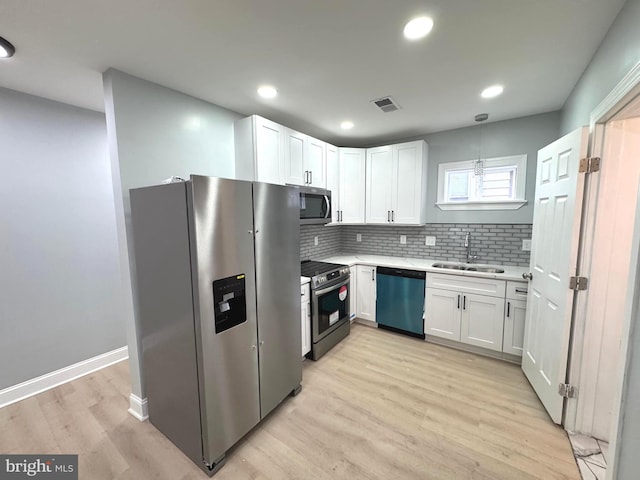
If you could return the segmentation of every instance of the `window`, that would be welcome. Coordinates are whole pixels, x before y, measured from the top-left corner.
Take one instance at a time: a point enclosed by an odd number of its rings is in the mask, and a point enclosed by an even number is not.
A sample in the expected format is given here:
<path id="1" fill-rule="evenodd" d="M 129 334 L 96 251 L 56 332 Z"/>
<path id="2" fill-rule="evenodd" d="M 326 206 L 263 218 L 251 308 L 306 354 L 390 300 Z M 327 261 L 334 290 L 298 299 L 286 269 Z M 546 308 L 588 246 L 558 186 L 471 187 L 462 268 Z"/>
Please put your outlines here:
<path id="1" fill-rule="evenodd" d="M 514 156 L 484 159 L 483 175 L 475 175 L 475 160 L 440 164 L 438 172 L 438 199 L 437 206 L 444 210 L 467 209 L 517 209 L 526 203 L 525 196 L 526 168 L 527 155 Z"/>

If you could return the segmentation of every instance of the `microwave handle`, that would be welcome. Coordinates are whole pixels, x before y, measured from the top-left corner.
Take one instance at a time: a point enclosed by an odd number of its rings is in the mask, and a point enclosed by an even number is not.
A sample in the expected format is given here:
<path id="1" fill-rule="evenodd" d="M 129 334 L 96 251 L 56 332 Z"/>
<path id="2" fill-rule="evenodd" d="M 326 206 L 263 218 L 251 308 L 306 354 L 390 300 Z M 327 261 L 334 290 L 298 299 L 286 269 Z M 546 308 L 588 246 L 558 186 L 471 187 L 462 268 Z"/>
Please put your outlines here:
<path id="1" fill-rule="evenodd" d="M 326 206 L 326 212 L 324 218 L 329 218 L 330 214 L 331 214 L 331 210 L 330 206 L 329 197 L 325 195 L 324 198 L 324 199 Z"/>

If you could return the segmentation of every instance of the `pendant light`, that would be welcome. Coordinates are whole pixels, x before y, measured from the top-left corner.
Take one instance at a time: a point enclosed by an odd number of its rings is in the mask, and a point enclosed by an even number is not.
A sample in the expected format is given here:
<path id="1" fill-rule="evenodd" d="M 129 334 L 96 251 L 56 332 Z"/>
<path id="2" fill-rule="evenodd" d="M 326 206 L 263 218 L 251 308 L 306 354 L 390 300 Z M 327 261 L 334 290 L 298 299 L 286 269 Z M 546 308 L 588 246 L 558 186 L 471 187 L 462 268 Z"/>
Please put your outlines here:
<path id="1" fill-rule="evenodd" d="M 474 172 L 475 176 L 482 177 L 484 174 L 484 160 L 481 155 L 482 141 L 482 127 L 480 127 L 479 130 L 478 155 L 478 158 L 474 162 Z M 480 123 L 486 121 L 488 118 L 488 114 L 484 113 L 485 114 L 479 114 L 475 116 L 475 121 Z"/>

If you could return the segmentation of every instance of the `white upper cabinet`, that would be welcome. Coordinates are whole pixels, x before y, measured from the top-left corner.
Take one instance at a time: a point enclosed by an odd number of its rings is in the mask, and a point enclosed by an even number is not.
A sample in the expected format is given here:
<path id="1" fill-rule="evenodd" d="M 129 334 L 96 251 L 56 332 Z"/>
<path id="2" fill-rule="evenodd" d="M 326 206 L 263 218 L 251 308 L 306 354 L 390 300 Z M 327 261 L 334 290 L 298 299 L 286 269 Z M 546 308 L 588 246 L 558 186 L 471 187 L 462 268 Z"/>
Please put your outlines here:
<path id="1" fill-rule="evenodd" d="M 326 173 L 326 161 L 328 145 L 324 142 L 308 136 L 307 152 L 305 158 L 304 169 L 307 173 L 307 185 L 318 188 L 327 188 Z"/>
<path id="2" fill-rule="evenodd" d="M 339 211 L 338 206 L 340 202 L 339 199 L 340 194 L 339 189 L 340 181 L 339 157 L 338 152 L 338 148 L 332 145 L 326 144 L 326 189 L 331 191 L 332 197 L 332 223 L 338 223 Z"/>
<path id="3" fill-rule="evenodd" d="M 320 188 L 326 188 L 326 143 L 304 134 L 290 129 L 286 129 L 285 138 L 285 167 L 286 177 L 285 179 L 287 184 L 306 186 Z"/>
<path id="4" fill-rule="evenodd" d="M 387 223 L 391 222 L 392 175 L 394 171 L 391 145 L 367 149 L 366 154 L 366 223 Z"/>
<path id="5" fill-rule="evenodd" d="M 286 128 L 276 123 L 259 116 L 255 115 L 236 121 L 234 127 L 236 173 L 235 178 L 240 180 L 257 181 L 285 185 L 284 168 L 284 138 Z"/>
<path id="6" fill-rule="evenodd" d="M 287 128 L 286 127 L 285 137 L 285 183 L 295 185 L 307 185 L 307 177 L 304 165 L 305 152 L 307 148 L 308 138 L 306 135 Z"/>
<path id="7" fill-rule="evenodd" d="M 339 194 L 338 203 L 333 201 L 334 207 L 338 212 L 338 222 L 345 224 L 351 223 L 356 224 L 362 224 L 365 220 L 365 187 L 366 179 L 365 175 L 366 167 L 366 150 L 357 148 L 339 148 Z"/>
<path id="8" fill-rule="evenodd" d="M 366 222 L 376 224 L 394 224 L 415 225 L 425 223 L 426 217 L 427 144 L 423 141 L 416 141 L 393 145 L 367 149 L 366 216 Z"/>

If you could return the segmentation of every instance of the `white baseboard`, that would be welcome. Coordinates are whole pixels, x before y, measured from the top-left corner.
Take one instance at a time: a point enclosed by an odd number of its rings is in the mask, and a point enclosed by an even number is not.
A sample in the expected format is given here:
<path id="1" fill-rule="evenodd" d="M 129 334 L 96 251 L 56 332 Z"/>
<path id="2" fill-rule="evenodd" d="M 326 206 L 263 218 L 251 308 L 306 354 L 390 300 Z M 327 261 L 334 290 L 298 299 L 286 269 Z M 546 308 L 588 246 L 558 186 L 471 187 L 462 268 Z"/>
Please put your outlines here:
<path id="1" fill-rule="evenodd" d="M 4 389 L 0 391 L 0 408 L 27 398 L 73 380 L 121 361 L 128 358 L 128 346 L 120 348 L 74 364 L 41 376 Z"/>
<path id="2" fill-rule="evenodd" d="M 130 407 L 128 411 L 130 414 L 140 421 L 144 421 L 148 419 L 148 405 L 146 397 L 143 399 L 132 393 L 130 395 Z"/>

